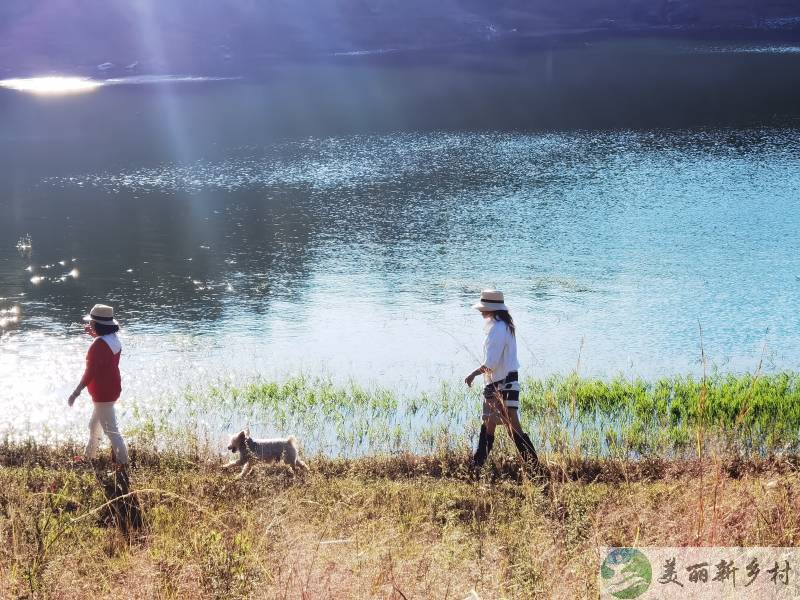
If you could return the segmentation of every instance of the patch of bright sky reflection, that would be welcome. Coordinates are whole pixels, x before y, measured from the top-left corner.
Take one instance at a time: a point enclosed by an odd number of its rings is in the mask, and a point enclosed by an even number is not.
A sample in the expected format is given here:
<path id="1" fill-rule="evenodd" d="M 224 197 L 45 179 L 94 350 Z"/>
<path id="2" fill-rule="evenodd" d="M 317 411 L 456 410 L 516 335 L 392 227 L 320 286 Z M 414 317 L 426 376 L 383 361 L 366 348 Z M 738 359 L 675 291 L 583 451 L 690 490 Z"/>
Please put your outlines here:
<path id="1" fill-rule="evenodd" d="M 20 310 L 19 306 L 13 306 L 10 308 L 4 309 L 0 309 L 0 330 L 15 324 L 19 322 L 20 316 Z"/>
<path id="2" fill-rule="evenodd" d="M 48 76 L 44 77 L 18 78 L 0 80 L 0 87 L 40 95 L 56 95 L 84 93 L 93 91 L 102 86 L 103 82 L 81 77 L 59 76 Z"/>
<path id="3" fill-rule="evenodd" d="M 47 95 L 54 96 L 87 93 L 108 85 L 132 85 L 178 83 L 192 83 L 227 80 L 231 78 L 167 75 L 143 75 L 129 77 L 98 80 L 85 77 L 71 76 L 48 76 L 24 78 L 13 78 L 0 80 L 0 87 L 36 95 Z"/>

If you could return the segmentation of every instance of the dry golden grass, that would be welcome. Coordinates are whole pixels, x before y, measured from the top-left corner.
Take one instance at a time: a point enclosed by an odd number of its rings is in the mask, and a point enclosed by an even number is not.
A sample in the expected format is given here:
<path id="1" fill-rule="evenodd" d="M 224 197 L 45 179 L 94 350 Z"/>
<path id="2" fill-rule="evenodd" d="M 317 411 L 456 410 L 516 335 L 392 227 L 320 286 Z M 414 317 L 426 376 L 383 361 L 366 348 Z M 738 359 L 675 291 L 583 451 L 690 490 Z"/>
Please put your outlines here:
<path id="1" fill-rule="evenodd" d="M 1 598 L 383 598 L 465 598 L 473 589 L 480 598 L 593 598 L 597 596 L 598 545 L 795 545 L 800 543 L 800 484 L 793 460 L 750 461 L 716 460 L 638 464 L 550 461 L 554 483 L 547 494 L 528 481 L 520 481 L 513 461 L 495 462 L 478 482 L 466 476 L 467 454 L 449 453 L 426 457 L 402 456 L 346 460 L 310 459 L 311 473 L 296 478 L 283 467 L 260 466 L 243 482 L 219 470 L 219 460 L 172 454 L 141 454 L 131 479 L 145 513 L 145 528 L 130 538 L 101 521 L 104 498 L 92 472 L 75 469 L 67 459 L 75 449 L 4 446 L 0 450 L 0 594 Z"/>

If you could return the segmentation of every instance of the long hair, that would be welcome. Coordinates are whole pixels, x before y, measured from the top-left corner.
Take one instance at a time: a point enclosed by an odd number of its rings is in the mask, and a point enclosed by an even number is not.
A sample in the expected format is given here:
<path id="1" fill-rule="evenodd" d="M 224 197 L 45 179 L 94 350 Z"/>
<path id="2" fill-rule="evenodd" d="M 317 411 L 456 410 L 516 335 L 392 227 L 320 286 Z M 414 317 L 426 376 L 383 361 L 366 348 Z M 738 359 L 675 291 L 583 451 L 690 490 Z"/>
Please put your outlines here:
<path id="1" fill-rule="evenodd" d="M 96 333 L 100 336 L 111 334 L 119 331 L 119 327 L 116 325 L 100 324 L 102 323 L 92 322 L 92 325 Z"/>
<path id="2" fill-rule="evenodd" d="M 512 316 L 510 314 L 507 310 L 499 310 L 497 311 L 493 311 L 493 318 L 496 320 L 503 321 L 508 327 L 511 333 L 511 334 L 515 336 L 515 327 Z"/>

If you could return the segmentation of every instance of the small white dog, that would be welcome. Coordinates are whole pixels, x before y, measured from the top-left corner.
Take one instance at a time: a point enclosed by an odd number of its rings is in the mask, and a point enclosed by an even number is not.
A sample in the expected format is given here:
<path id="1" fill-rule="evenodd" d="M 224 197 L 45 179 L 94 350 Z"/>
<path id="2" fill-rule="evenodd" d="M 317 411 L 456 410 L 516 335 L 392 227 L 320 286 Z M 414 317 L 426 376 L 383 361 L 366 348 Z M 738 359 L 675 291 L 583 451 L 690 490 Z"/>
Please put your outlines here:
<path id="1" fill-rule="evenodd" d="M 226 464 L 224 468 L 230 468 L 236 466 L 244 466 L 236 479 L 246 476 L 250 472 L 255 462 L 259 460 L 267 462 L 277 462 L 282 461 L 291 466 L 296 473 L 298 469 L 307 471 L 309 467 L 299 458 L 294 435 L 287 438 L 262 439 L 256 440 L 250 437 L 249 430 L 245 429 L 232 438 L 228 449 L 234 453 L 239 452 L 239 458 Z"/>

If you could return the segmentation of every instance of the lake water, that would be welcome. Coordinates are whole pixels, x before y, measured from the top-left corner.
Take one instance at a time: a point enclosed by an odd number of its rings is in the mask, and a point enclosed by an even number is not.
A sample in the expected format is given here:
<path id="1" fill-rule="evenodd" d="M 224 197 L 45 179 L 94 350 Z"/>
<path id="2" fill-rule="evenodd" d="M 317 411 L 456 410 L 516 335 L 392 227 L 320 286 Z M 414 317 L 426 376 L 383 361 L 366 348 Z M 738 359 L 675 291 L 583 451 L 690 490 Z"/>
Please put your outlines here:
<path id="1" fill-rule="evenodd" d="M 723 371 L 767 370 L 799 368 L 800 200 L 800 54 L 791 46 L 633 40 L 499 53 L 418 59 L 339 57 L 324 64 L 273 66 L 237 79 L 171 81 L 160 78 L 112 82 L 84 94 L 40 96 L 0 88 L 0 430 L 34 431 L 44 426 L 67 432 L 83 426 L 87 407 L 67 412 L 65 398 L 78 380 L 88 342 L 79 319 L 96 301 L 114 304 L 123 325 L 124 406 L 156 402 L 210 382 L 309 373 L 412 392 L 431 389 L 444 379 L 457 383 L 476 365 L 482 337 L 481 319 L 469 306 L 486 286 L 503 289 L 518 325 L 523 374 L 539 376 L 579 369 L 588 376 L 654 376 L 700 372 L 700 327 L 708 361 Z"/>

